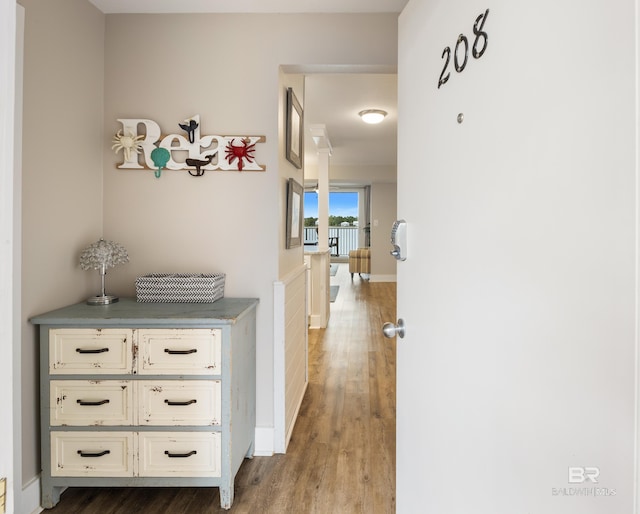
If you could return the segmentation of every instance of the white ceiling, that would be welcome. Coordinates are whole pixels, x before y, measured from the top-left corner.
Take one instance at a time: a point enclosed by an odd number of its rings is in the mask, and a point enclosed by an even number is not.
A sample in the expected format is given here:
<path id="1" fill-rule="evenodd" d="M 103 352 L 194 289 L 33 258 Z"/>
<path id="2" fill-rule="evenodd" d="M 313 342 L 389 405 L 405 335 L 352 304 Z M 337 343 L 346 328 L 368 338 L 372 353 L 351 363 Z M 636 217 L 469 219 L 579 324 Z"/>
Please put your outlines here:
<path id="1" fill-rule="evenodd" d="M 104 13 L 367 13 L 400 12 L 409 0 L 89 0 Z"/>
<path id="2" fill-rule="evenodd" d="M 397 82 L 395 74 L 310 74 L 305 77 L 305 125 L 324 124 L 332 147 L 332 152 L 330 161 L 332 165 L 364 165 L 369 166 L 382 165 L 395 166 L 397 157 L 396 150 L 397 124 Z M 370 125 L 362 122 L 357 113 L 363 110 L 373 108 L 385 110 L 389 114 L 380 124 Z M 306 163 L 312 163 L 315 149 L 312 139 L 307 136 L 305 146 Z"/>
<path id="3" fill-rule="evenodd" d="M 315 71 L 306 75 L 304 110 L 305 125 L 314 124 L 324 124 L 333 148 L 330 163 L 335 166 L 352 165 L 385 165 L 394 166 L 396 162 L 397 107 L 397 89 L 395 72 L 387 70 L 383 73 L 349 73 L 347 69 L 337 73 L 319 73 Z M 124 13 L 399 13 L 409 0 L 88 0 L 105 14 Z M 384 109 L 390 114 L 380 125 L 368 125 L 362 122 L 357 115 L 359 111 L 373 108 Z M 305 163 L 313 165 L 315 161 L 315 149 L 309 135 L 305 139 Z"/>

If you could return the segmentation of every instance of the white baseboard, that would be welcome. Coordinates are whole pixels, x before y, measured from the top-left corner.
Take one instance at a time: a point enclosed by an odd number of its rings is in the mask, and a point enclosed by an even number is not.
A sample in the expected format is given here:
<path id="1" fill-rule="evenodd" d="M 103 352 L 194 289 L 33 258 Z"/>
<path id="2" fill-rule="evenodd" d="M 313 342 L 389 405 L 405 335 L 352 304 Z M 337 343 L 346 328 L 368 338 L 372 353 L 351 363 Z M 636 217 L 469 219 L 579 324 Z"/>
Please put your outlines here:
<path id="1" fill-rule="evenodd" d="M 39 514 L 44 510 L 40 505 L 40 477 L 38 476 L 31 480 L 22 490 L 21 497 L 19 500 L 19 504 L 16 511 L 16 514 Z"/>
<path id="2" fill-rule="evenodd" d="M 323 328 L 321 323 L 322 319 L 320 315 L 310 315 L 309 318 L 309 328 L 312 329 L 318 329 Z"/>
<path id="3" fill-rule="evenodd" d="M 398 280 L 397 279 L 396 275 L 371 275 L 370 278 L 370 282 L 395 282 Z"/>
<path id="4" fill-rule="evenodd" d="M 254 456 L 273 456 L 275 452 L 274 445 L 274 427 L 256 427 L 255 432 L 255 447 Z"/>

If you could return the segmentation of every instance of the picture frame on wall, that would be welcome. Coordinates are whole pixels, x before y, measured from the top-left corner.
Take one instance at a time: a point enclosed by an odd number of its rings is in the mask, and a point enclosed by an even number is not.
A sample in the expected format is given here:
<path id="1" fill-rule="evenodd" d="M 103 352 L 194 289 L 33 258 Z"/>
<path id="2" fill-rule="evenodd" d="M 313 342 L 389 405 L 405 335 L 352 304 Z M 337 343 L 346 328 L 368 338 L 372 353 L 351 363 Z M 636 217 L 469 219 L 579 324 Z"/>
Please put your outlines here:
<path id="1" fill-rule="evenodd" d="M 302 236 L 304 220 L 303 217 L 303 186 L 293 179 L 289 177 L 287 189 L 286 239 L 286 249 L 298 247 L 302 245 Z"/>
<path id="2" fill-rule="evenodd" d="M 295 166 L 299 169 L 302 169 L 303 140 L 303 110 L 295 95 L 292 88 L 287 88 L 286 101 L 286 158 Z"/>

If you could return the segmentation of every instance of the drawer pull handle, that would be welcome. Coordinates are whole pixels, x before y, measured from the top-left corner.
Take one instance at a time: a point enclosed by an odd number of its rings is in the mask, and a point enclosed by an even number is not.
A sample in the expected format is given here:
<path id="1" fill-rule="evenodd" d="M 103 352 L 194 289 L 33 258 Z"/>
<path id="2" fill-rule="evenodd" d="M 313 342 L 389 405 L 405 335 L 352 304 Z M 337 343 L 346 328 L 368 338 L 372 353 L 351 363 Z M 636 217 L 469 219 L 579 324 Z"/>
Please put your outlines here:
<path id="1" fill-rule="evenodd" d="M 187 453 L 172 453 L 168 451 L 163 452 L 169 457 L 172 458 L 185 458 L 197 454 L 197 451 L 193 450 L 191 452 Z"/>
<path id="2" fill-rule="evenodd" d="M 110 450 L 105 450 L 101 452 L 85 452 L 81 450 L 78 450 L 77 453 L 82 457 L 102 457 L 102 456 L 110 454 Z"/>
<path id="3" fill-rule="evenodd" d="M 186 406 L 197 403 L 197 399 L 192 399 L 188 401 L 173 401 L 166 399 L 163 402 L 170 406 Z"/>
<path id="4" fill-rule="evenodd" d="M 166 349 L 163 351 L 171 355 L 185 355 L 195 353 L 197 352 L 197 349 L 183 350 L 176 350 Z"/>
<path id="5" fill-rule="evenodd" d="M 104 353 L 109 351 L 109 348 L 89 349 L 76 348 L 76 352 L 82 354 L 95 354 Z"/>
<path id="6" fill-rule="evenodd" d="M 106 404 L 108 404 L 111 400 L 107 399 L 96 401 L 87 401 L 79 399 L 78 398 L 77 403 L 82 406 L 98 406 Z"/>

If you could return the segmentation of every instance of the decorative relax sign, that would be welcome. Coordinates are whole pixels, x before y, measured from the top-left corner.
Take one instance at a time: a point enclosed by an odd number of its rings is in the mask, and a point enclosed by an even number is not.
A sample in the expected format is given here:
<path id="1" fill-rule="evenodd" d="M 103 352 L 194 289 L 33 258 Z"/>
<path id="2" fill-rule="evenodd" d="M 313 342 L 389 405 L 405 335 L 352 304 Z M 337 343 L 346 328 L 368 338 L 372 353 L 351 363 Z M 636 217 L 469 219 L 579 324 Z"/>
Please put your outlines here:
<path id="1" fill-rule="evenodd" d="M 122 150 L 124 162 L 117 167 L 121 169 L 149 169 L 156 170 L 156 177 L 160 177 L 163 168 L 170 170 L 186 170 L 193 176 L 202 176 L 205 171 L 265 171 L 265 167 L 255 162 L 255 145 L 266 141 L 265 136 L 236 136 L 200 135 L 200 117 L 197 115 L 177 125 L 187 134 L 169 134 L 162 137 L 159 125 L 151 119 L 117 119 L 122 127 L 114 136 L 112 149 L 118 152 Z M 143 156 L 144 166 L 139 161 L 139 155 Z M 143 133 L 138 132 L 142 125 L 144 129 Z"/>

